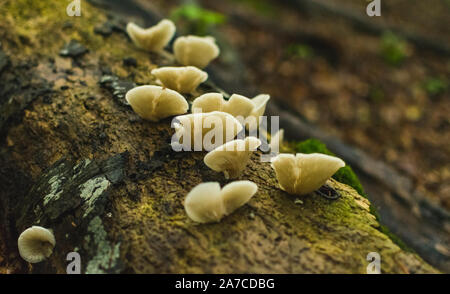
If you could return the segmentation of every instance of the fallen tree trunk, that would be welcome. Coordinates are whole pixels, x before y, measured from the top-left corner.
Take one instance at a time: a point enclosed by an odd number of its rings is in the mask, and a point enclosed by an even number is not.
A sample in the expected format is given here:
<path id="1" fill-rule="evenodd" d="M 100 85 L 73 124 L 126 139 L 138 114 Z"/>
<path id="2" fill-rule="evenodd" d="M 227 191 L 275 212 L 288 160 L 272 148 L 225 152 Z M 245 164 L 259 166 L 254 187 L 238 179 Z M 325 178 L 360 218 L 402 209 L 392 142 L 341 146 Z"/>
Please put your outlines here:
<path id="1" fill-rule="evenodd" d="M 0 11 L 5 17 L 0 27 L 4 65 L 1 69 L 0 99 L 1 131 L 0 159 L 1 217 L 0 268 L 15 265 L 17 271 L 39 273 L 66 273 L 66 255 L 74 251 L 80 253 L 84 273 L 365 273 L 369 262 L 365 259 L 370 252 L 378 252 L 382 260 L 381 271 L 387 273 L 425 273 L 437 271 L 414 253 L 402 249 L 380 230 L 380 225 L 370 210 L 370 203 L 350 187 L 332 180 L 328 183 L 341 197 L 334 202 L 311 193 L 300 201 L 280 190 L 270 165 L 260 162 L 258 153 L 254 155 L 242 178 L 254 181 L 260 190 L 248 204 L 217 224 L 196 224 L 187 218 L 183 206 L 184 197 L 198 183 L 217 180 L 223 185 L 228 181 L 203 165 L 203 152 L 173 152 L 169 144 L 173 131 L 170 126 L 170 118 L 154 124 L 139 119 L 123 101 L 124 92 L 136 84 L 154 83 L 150 70 L 155 67 L 172 63 L 163 57 L 137 50 L 123 33 L 121 23 L 107 18 L 104 12 L 85 2 L 81 18 L 65 18 L 65 2 L 3 1 Z M 53 229 L 57 242 L 53 255 L 42 263 L 30 266 L 19 259 L 16 247 L 18 234 L 31 225 L 39 225 Z M 137 67 L 123 60 L 131 57 L 137 61 Z M 200 91 L 211 91 L 211 86 L 206 86 Z"/>

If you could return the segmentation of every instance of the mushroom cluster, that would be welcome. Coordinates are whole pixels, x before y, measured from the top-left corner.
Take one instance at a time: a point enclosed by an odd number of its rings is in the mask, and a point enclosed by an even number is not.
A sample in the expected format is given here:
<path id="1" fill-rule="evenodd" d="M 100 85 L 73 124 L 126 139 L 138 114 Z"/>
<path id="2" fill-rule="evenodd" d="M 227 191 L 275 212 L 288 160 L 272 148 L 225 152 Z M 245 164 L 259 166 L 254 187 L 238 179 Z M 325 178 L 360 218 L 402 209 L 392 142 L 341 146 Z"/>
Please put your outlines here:
<path id="1" fill-rule="evenodd" d="M 208 79 L 208 74 L 200 69 L 205 67 L 221 53 L 213 37 L 186 36 L 178 38 L 174 43 L 173 49 L 176 61 L 182 66 L 176 67 L 164 67 L 152 70 L 160 85 L 143 85 L 126 92 L 126 99 L 135 113 L 144 119 L 155 122 L 168 117 L 177 116 L 173 125 L 176 139 L 171 146 L 178 152 L 176 142 L 185 150 L 192 150 L 192 144 L 195 151 L 210 151 L 204 158 L 204 164 L 216 172 L 223 172 L 225 179 L 234 179 L 241 176 L 253 152 L 261 145 L 261 141 L 255 137 L 250 137 L 235 139 L 248 125 L 246 119 L 254 117 L 259 126 L 259 119 L 263 115 L 270 96 L 263 93 L 251 99 L 234 93 L 227 101 L 220 93 L 208 93 L 196 98 L 192 103 L 192 114 L 186 114 L 189 108 L 188 100 L 181 94 L 194 93 L 196 88 Z M 219 183 L 213 182 L 199 184 L 188 193 L 184 202 L 184 206 L 188 217 L 196 222 L 204 223 L 217 222 L 248 202 L 256 193 L 258 189 L 256 184 L 246 179 L 229 183 L 221 189 Z M 272 159 L 272 165 L 281 188 L 291 194 L 302 195 L 310 193 L 321 187 L 337 170 L 346 165 L 341 159 L 321 154 L 280 154 Z M 24 231 L 18 238 L 18 246 L 21 257 L 31 263 L 41 262 L 52 254 L 56 242 L 53 233 L 47 229 L 36 225 Z M 175 34 L 175 25 L 169 20 L 163 20 L 154 26 L 144 29 L 132 23 L 127 24 L 127 33 L 135 45 L 144 50 L 161 53 Z M 276 154 L 283 139 L 283 130 L 273 136 L 270 145 L 271 152 Z"/>
<path id="2" fill-rule="evenodd" d="M 173 45 L 174 58 L 180 67 L 165 67 L 154 69 L 151 73 L 164 88 L 156 86 L 144 86 L 131 90 L 127 95 L 127 99 L 135 112 L 145 119 L 155 121 L 170 116 L 177 115 L 172 125 L 175 130 L 172 142 L 172 148 L 177 151 L 186 150 L 209 151 L 204 158 L 204 164 L 216 172 L 223 172 L 225 179 L 240 178 L 252 154 L 261 145 L 261 141 L 255 137 L 250 137 L 235 139 L 237 135 L 241 134 L 244 128 L 253 130 L 258 128 L 270 96 L 264 93 L 251 99 L 234 93 L 228 100 L 221 93 L 205 93 L 192 101 L 191 114 L 187 114 L 187 103 L 184 97 L 179 93 L 195 95 L 196 88 L 208 79 L 208 74 L 202 70 L 213 60 L 219 56 L 220 51 L 213 37 L 201 37 L 189 35 L 177 38 Z M 321 187 L 337 170 L 346 164 L 338 158 L 320 154 L 278 154 L 285 132 L 280 130 L 277 134 L 273 134 L 269 146 L 272 157 L 272 167 L 275 171 L 277 179 L 282 189 L 291 194 L 302 195 L 310 193 Z M 238 207 L 246 203 L 257 191 L 256 185 L 248 181 L 238 181 L 227 185 L 221 190 L 218 183 L 203 183 L 194 188 L 186 197 L 185 208 L 188 215 L 192 220 L 203 223 L 219 221 Z M 133 24 L 128 25 L 130 37 L 137 46 L 152 51 L 159 51 L 167 45 L 176 29 L 170 29 L 169 21 L 162 21 L 155 26 L 145 30 L 136 28 Z"/>

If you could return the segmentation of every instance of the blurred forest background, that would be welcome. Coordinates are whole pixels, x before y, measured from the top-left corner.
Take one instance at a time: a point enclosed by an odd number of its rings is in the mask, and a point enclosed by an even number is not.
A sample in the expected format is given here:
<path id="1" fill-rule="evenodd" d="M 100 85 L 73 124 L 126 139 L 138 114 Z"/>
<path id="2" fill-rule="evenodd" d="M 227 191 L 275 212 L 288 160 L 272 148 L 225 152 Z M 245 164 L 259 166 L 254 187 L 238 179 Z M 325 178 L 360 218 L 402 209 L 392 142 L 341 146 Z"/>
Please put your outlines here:
<path id="1" fill-rule="evenodd" d="M 243 63 L 244 76 L 261 92 L 266 92 L 305 119 L 392 166 L 401 173 L 413 179 L 416 188 L 443 207 L 450 210 L 450 96 L 449 92 L 450 72 L 450 0 L 415 1 L 409 0 L 382 1 L 382 16 L 369 18 L 366 14 L 366 7 L 370 1 L 358 0 L 307 1 L 293 0 L 276 1 L 272 0 L 185 1 L 165 0 L 150 1 L 140 0 L 145 5 L 153 5 L 163 14 L 168 15 L 189 33 L 204 35 L 216 30 L 238 51 Z"/>

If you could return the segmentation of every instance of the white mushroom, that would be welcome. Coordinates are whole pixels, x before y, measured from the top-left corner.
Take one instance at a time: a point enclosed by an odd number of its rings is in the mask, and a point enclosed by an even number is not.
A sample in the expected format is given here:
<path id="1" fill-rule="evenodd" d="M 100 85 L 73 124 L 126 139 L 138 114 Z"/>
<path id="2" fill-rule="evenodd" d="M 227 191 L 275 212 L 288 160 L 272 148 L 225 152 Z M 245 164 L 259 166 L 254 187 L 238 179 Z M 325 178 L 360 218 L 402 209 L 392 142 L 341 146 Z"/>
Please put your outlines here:
<path id="1" fill-rule="evenodd" d="M 24 260 L 30 263 L 37 263 L 42 261 L 49 257 L 52 253 L 54 247 L 56 243 L 53 233 L 49 230 L 45 228 L 38 226 L 32 226 L 21 233 L 18 239 L 18 247 L 20 255 Z"/>
<path id="2" fill-rule="evenodd" d="M 190 35 L 177 38 L 174 43 L 173 48 L 174 54 L 177 62 L 183 65 L 188 65 L 195 66 L 199 68 L 204 68 L 214 59 L 218 57 L 220 52 L 219 48 L 216 44 L 214 38 L 209 36 L 205 37 L 201 37 L 195 36 Z"/>
<path id="3" fill-rule="evenodd" d="M 170 41 L 175 34 L 176 28 L 173 22 L 167 19 L 163 19 L 156 25 L 150 28 L 144 29 L 133 23 L 128 23 L 126 30 L 129 36 L 135 45 L 140 48 L 149 51 L 157 52 L 161 52 L 164 48 Z"/>
<path id="4" fill-rule="evenodd" d="M 215 111 L 208 113 L 197 113 L 186 115 L 176 117 L 173 126 L 175 129 L 175 134 L 172 140 L 172 147 L 176 150 L 180 150 L 180 146 L 186 151 L 192 151 L 192 146 L 194 146 L 194 151 L 198 151 L 205 150 L 209 151 L 235 138 L 237 134 L 241 132 L 243 128 L 239 121 L 231 115 L 224 112 Z"/>
<path id="5" fill-rule="evenodd" d="M 250 158 L 251 152 L 256 150 L 261 145 L 261 141 L 255 137 L 248 137 L 243 140 L 239 139 L 231 141 L 218 147 L 207 154 L 204 158 L 204 162 L 207 166 L 215 171 L 224 173 L 226 179 L 239 177 L 242 172 L 245 168 Z"/>
<path id="6" fill-rule="evenodd" d="M 336 157 L 326 155 L 317 153 L 309 154 L 305 154 L 297 153 L 296 155 L 290 154 L 280 154 L 272 159 L 272 168 L 275 170 L 276 176 L 281 188 L 288 193 L 296 195 L 304 195 L 312 192 L 320 188 L 336 171 L 345 166 L 345 162 Z"/>
<path id="7" fill-rule="evenodd" d="M 163 85 L 168 88 L 182 93 L 190 93 L 194 91 L 200 84 L 207 80 L 209 74 L 195 67 L 191 66 L 185 67 L 164 67 L 152 70 L 152 74 L 156 76 Z"/>
<path id="8" fill-rule="evenodd" d="M 221 190 L 218 182 L 210 182 L 199 184 L 189 192 L 185 200 L 184 204 L 187 215 L 194 221 L 202 223 L 218 222 L 225 216 L 230 214 L 243 205 L 248 202 L 257 191 L 257 185 L 250 181 L 238 181 L 225 185 Z"/>
<path id="9" fill-rule="evenodd" d="M 175 115 L 183 114 L 187 112 L 189 106 L 185 98 L 177 92 L 169 89 L 163 88 L 159 86 L 148 85 L 146 86 L 139 86 L 127 92 L 126 99 L 136 113 L 143 118 L 152 121 L 158 121 L 164 118 Z"/>
<path id="10" fill-rule="evenodd" d="M 221 111 L 229 113 L 235 117 L 238 117 L 242 120 L 241 123 L 249 123 L 245 120 L 249 117 L 254 117 L 256 125 L 259 123 L 259 119 L 264 113 L 267 103 L 270 98 L 270 96 L 266 94 L 262 94 L 250 99 L 241 95 L 233 94 L 228 101 L 224 99 L 223 95 L 219 93 L 207 93 L 195 99 L 192 105 L 192 113 L 202 112 Z"/>

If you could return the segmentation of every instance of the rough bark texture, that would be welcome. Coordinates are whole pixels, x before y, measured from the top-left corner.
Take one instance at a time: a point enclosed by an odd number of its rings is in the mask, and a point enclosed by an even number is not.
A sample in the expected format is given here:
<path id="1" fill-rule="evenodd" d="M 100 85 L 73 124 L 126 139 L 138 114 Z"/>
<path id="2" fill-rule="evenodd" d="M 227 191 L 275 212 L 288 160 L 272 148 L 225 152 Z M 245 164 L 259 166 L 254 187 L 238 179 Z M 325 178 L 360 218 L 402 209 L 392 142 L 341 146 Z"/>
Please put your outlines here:
<path id="1" fill-rule="evenodd" d="M 173 133 L 169 118 L 156 124 L 139 119 L 124 102 L 123 93 L 135 84 L 155 83 L 150 73 L 153 67 L 174 63 L 169 59 L 137 50 L 121 30 L 121 23 L 114 19 L 108 21 L 103 11 L 84 2 L 82 18 L 70 18 L 65 15 L 66 1 L 5 0 L 1 2 L 0 10 L 3 20 L 0 24 L 1 49 L 0 60 L 0 126 L 2 137 L 0 148 L 0 200 L 1 208 L 0 265 L 20 264 L 24 272 L 65 273 L 67 252 L 77 251 L 81 254 L 83 273 L 305 273 L 366 273 L 368 252 L 379 252 L 382 259 L 382 273 L 425 273 L 437 271 L 415 254 L 401 249 L 380 231 L 380 225 L 370 211 L 368 201 L 351 188 L 332 180 L 328 183 L 342 196 L 336 201 L 327 200 L 313 193 L 298 201 L 279 189 L 274 173 L 269 164 L 260 162 L 259 154 L 255 154 L 241 179 L 249 179 L 258 184 L 259 192 L 249 203 L 217 224 L 197 224 L 188 219 L 183 208 L 184 196 L 197 184 L 207 181 L 227 182 L 221 175 L 207 168 L 203 162 L 204 152 L 174 153 L 168 144 Z M 31 266 L 17 258 L 16 240 L 21 231 L 35 223 L 54 230 L 57 242 L 54 253 L 47 261 Z M 123 62 L 127 56 L 137 59 L 137 67 Z M 210 91 L 211 86 L 204 86 L 199 92 Z"/>

